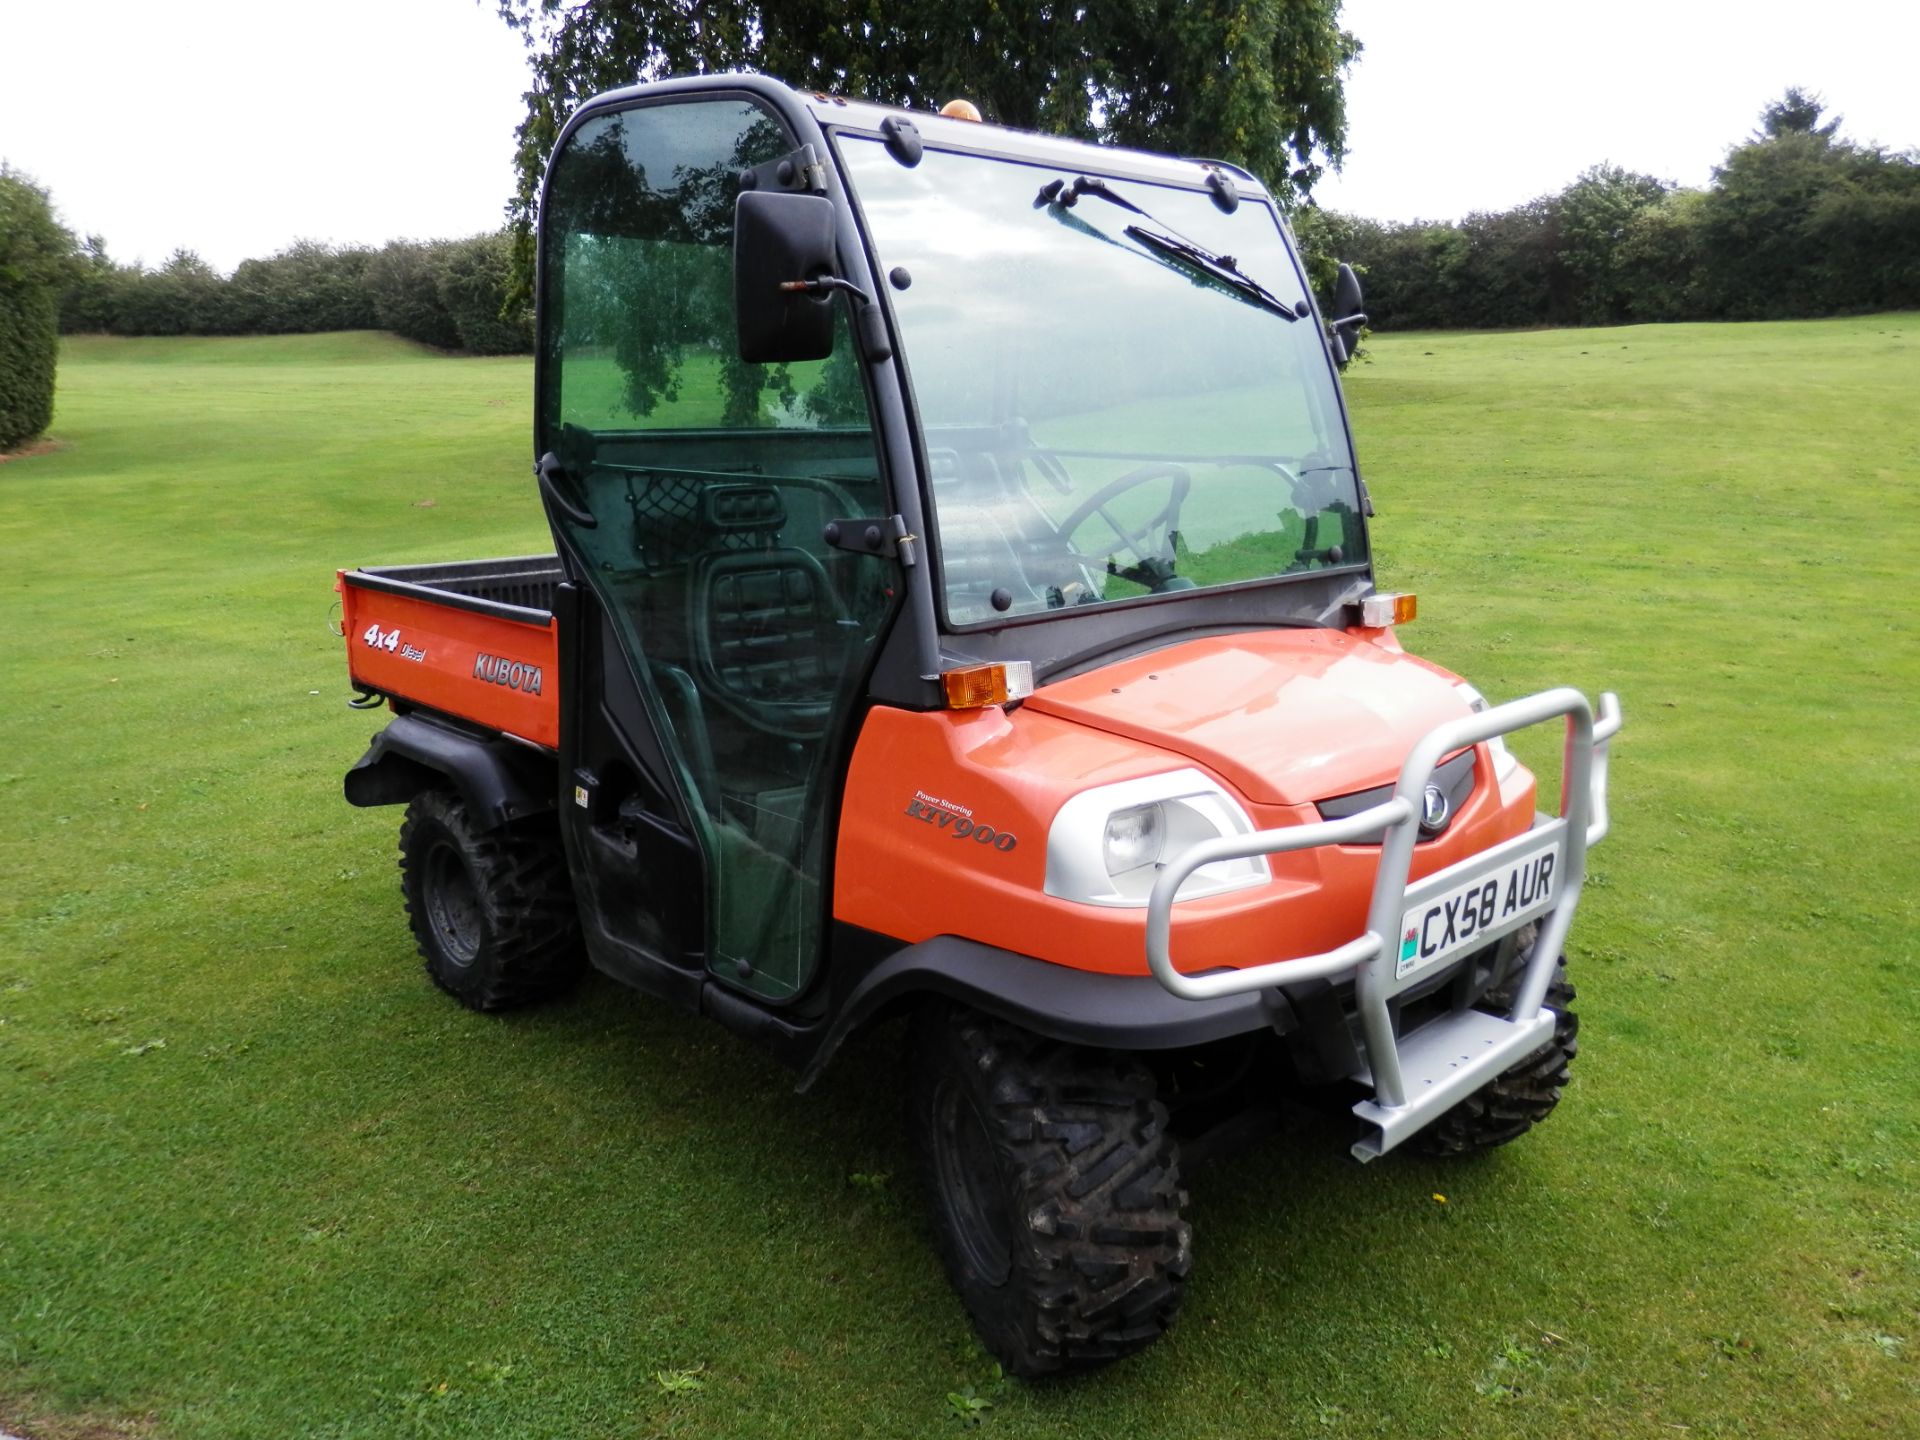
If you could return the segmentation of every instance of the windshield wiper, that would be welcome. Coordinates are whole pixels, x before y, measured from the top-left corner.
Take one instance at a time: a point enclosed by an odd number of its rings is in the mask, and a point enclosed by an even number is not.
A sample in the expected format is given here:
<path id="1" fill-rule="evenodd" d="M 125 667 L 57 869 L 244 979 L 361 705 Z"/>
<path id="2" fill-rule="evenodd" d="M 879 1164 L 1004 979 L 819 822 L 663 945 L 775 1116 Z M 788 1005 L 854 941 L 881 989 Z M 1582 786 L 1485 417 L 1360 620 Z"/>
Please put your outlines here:
<path id="1" fill-rule="evenodd" d="M 1226 285 L 1237 293 L 1266 309 L 1292 322 L 1302 318 L 1296 307 L 1287 305 L 1258 282 L 1240 270 L 1233 256 L 1217 254 L 1183 239 L 1154 231 L 1138 225 L 1128 225 L 1124 232 L 1140 243 L 1189 265 L 1210 278 Z"/>
<path id="2" fill-rule="evenodd" d="M 1070 182 L 1056 179 L 1042 186 L 1035 199 L 1035 208 L 1054 206 L 1071 209 L 1081 197 L 1091 195 L 1142 217 L 1162 228 L 1155 230 L 1134 223 L 1125 227 L 1124 233 L 1149 249 L 1180 262 L 1253 303 L 1293 323 L 1309 312 L 1306 304 L 1288 305 L 1240 269 L 1234 256 L 1216 253 L 1180 235 L 1178 231 L 1113 189 L 1104 179 L 1080 175 Z"/>

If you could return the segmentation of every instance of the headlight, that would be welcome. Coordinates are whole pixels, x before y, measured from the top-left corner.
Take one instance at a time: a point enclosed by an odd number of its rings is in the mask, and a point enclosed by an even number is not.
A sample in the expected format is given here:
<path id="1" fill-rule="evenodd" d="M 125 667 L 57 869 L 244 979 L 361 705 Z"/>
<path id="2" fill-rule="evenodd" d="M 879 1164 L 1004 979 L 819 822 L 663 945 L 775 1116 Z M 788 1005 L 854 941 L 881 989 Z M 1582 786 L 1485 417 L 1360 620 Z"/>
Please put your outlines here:
<path id="1" fill-rule="evenodd" d="M 1084 903 L 1123 907 L 1144 907 L 1162 865 L 1192 845 L 1220 837 L 1253 834 L 1254 825 L 1234 799 L 1200 771 L 1187 769 L 1084 791 L 1068 800 L 1056 815 L 1048 835 L 1046 894 Z M 1196 871 L 1182 886 L 1178 898 L 1183 901 L 1264 883 L 1272 877 L 1266 858 L 1258 856 L 1213 863 Z"/>
<path id="2" fill-rule="evenodd" d="M 1160 801 L 1112 813 L 1108 818 L 1105 829 L 1104 856 L 1108 876 L 1118 876 L 1160 860 L 1165 832 L 1164 809 Z"/>

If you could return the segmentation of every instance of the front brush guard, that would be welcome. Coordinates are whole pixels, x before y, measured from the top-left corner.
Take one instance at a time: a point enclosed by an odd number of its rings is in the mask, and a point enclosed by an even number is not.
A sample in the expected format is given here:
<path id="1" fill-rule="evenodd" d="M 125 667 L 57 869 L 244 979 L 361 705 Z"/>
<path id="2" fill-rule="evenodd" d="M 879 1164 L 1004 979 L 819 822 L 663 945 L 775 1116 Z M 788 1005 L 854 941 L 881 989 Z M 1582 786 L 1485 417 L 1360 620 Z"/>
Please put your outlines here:
<path id="1" fill-rule="evenodd" d="M 1146 949 L 1150 972 L 1174 996 L 1196 1001 L 1319 979 L 1353 979 L 1363 1038 L 1363 1065 L 1354 1077 L 1373 1086 L 1374 1096 L 1353 1106 L 1368 1130 L 1352 1151 L 1363 1162 L 1388 1152 L 1551 1039 L 1556 1016 L 1542 1005 L 1578 903 L 1588 849 L 1608 831 L 1607 751 L 1622 722 L 1616 695 L 1602 694 L 1598 717 L 1579 690 L 1558 688 L 1488 709 L 1430 730 L 1410 751 L 1390 799 L 1352 816 L 1198 843 L 1164 864 L 1147 906 Z M 1180 972 L 1170 953 L 1172 909 L 1181 886 L 1195 871 L 1213 862 L 1373 840 L 1385 831 L 1365 932 L 1332 951 L 1200 975 Z M 1532 830 L 1410 884 L 1408 877 L 1421 817 L 1423 792 L 1442 756 L 1560 716 L 1567 719 L 1560 816 L 1539 816 Z M 1475 931 L 1474 943 L 1489 942 L 1537 920 L 1541 928 L 1506 1018 L 1471 1009 L 1445 1015 L 1400 1038 L 1395 1036 L 1388 1002 L 1402 990 L 1431 976 L 1404 921 L 1443 897 L 1550 851 L 1557 878 L 1550 890 Z"/>

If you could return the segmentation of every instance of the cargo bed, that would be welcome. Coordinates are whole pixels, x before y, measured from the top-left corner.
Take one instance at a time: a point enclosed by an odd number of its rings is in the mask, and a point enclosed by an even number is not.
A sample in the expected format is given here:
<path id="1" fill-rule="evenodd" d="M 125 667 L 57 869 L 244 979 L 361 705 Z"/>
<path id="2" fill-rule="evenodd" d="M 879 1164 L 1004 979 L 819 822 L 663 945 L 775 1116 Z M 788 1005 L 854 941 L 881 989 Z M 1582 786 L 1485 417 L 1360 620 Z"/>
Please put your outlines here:
<path id="1" fill-rule="evenodd" d="M 546 555 L 434 564 L 361 568 L 339 572 L 337 582 L 352 680 L 364 691 L 384 695 L 398 708 L 423 707 L 467 720 L 552 750 L 558 743 L 557 640 L 552 604 L 562 573 L 556 556 Z"/>

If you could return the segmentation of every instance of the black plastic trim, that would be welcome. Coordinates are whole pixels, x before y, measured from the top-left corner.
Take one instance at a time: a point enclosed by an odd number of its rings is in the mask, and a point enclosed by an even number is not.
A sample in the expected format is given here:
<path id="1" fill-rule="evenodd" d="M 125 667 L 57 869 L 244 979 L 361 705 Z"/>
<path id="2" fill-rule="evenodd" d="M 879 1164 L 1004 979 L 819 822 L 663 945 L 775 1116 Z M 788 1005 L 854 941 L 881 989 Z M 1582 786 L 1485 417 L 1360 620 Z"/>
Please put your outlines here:
<path id="1" fill-rule="evenodd" d="M 420 790 L 451 780 L 475 821 L 490 830 L 511 820 L 556 809 L 558 788 L 557 763 L 551 755 L 501 739 L 479 739 L 419 715 L 398 715 L 372 739 L 367 753 L 347 772 L 342 785 L 346 800 L 358 808 L 410 802 Z"/>
<path id="2" fill-rule="evenodd" d="M 353 570 L 345 573 L 343 582 L 358 588 L 419 600 L 442 607 L 457 609 L 546 629 L 552 621 L 552 612 L 463 594 L 431 585 L 408 582 L 367 570 Z"/>
<path id="3" fill-rule="evenodd" d="M 1430 839 L 1444 832 L 1462 809 L 1473 792 L 1476 772 L 1475 749 L 1467 746 L 1434 766 L 1432 781 L 1447 799 L 1448 817 L 1437 827 L 1431 829 L 1422 823 L 1420 833 L 1421 839 Z M 1383 803 L 1394 795 L 1397 782 L 1318 800 L 1315 804 L 1322 820 L 1342 819 Z M 1379 845 L 1385 837 L 1383 832 L 1351 843 L 1359 845 Z"/>
<path id="4" fill-rule="evenodd" d="M 1254 992 L 1198 1002 L 1175 997 L 1150 976 L 1121 976 L 1078 970 L 952 936 L 941 936 L 901 949 L 880 962 L 845 999 L 806 1065 L 798 1088 L 809 1087 L 850 1033 L 903 1000 L 931 995 L 964 1003 L 1042 1035 L 1065 1042 L 1128 1051 L 1180 1049 L 1266 1028 L 1274 1019 L 1263 997 Z"/>

